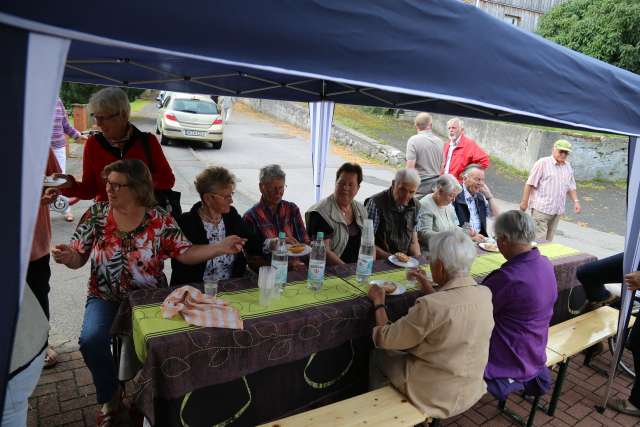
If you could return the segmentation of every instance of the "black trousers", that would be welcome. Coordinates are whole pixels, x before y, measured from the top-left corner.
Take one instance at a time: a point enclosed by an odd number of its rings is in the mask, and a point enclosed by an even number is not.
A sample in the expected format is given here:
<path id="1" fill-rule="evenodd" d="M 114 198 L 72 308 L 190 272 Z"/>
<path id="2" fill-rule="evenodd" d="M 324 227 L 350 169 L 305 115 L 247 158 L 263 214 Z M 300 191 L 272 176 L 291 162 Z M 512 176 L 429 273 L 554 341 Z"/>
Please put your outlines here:
<path id="1" fill-rule="evenodd" d="M 49 280 L 51 275 L 50 262 L 50 255 L 48 254 L 30 262 L 28 267 L 26 280 L 28 285 L 34 294 L 41 306 L 48 320 L 50 316 L 48 294 L 50 290 Z"/>
<path id="2" fill-rule="evenodd" d="M 584 289 L 586 296 L 589 301 L 601 301 L 606 299 L 609 295 L 603 284 L 607 283 L 623 283 L 623 257 L 624 253 L 620 253 L 615 255 L 593 262 L 580 266 L 576 273 L 577 278 L 581 283 Z"/>

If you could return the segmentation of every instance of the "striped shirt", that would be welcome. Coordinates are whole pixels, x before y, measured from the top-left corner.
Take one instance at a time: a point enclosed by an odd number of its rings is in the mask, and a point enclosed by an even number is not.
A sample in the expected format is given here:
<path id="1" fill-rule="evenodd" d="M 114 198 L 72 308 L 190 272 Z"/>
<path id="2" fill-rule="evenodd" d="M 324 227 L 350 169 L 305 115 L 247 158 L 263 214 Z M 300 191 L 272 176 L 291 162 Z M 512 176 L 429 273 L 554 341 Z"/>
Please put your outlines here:
<path id="1" fill-rule="evenodd" d="M 563 214 L 565 210 L 566 195 L 568 191 L 577 189 L 572 168 L 568 162 L 562 163 L 557 162 L 551 155 L 540 159 L 536 161 L 532 169 L 526 184 L 533 186 L 529 202 L 529 207 L 536 210 L 549 215 Z"/>
<path id="2" fill-rule="evenodd" d="M 70 124 L 68 120 L 66 111 L 60 98 L 57 98 L 56 107 L 53 124 L 53 129 L 51 139 L 51 148 L 62 148 L 66 146 L 65 134 L 75 139 L 80 138 L 80 133 L 72 126 Z"/>

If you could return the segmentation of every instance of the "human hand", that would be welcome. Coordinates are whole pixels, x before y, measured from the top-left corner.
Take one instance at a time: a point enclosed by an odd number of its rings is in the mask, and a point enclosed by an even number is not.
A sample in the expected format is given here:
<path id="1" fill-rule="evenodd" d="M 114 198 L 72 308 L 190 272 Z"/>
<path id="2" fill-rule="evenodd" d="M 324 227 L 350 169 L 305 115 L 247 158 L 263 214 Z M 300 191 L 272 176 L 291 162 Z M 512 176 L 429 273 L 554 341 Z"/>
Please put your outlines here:
<path id="1" fill-rule="evenodd" d="M 290 236 L 287 235 L 285 238 L 285 243 L 290 244 L 297 244 L 299 243 L 294 237 Z"/>
<path id="2" fill-rule="evenodd" d="M 303 272 L 307 270 L 307 268 L 306 264 L 299 260 L 294 258 L 295 259 L 290 259 L 289 263 L 291 267 L 292 270 L 300 272 Z"/>
<path id="3" fill-rule="evenodd" d="M 491 199 L 494 197 L 488 186 L 487 187 L 486 183 L 483 183 L 481 188 L 480 190 L 485 197 L 485 198 L 490 199 Z"/>
<path id="4" fill-rule="evenodd" d="M 385 298 L 385 292 L 383 286 L 372 285 L 370 287 L 369 285 L 368 297 L 373 303 L 374 305 L 383 304 L 384 304 Z"/>
<path id="5" fill-rule="evenodd" d="M 83 135 L 80 135 L 79 137 L 75 139 L 75 142 L 80 144 L 84 144 L 88 139 L 87 136 Z"/>
<path id="6" fill-rule="evenodd" d="M 574 211 L 577 215 L 578 214 L 581 212 L 581 206 L 579 202 L 579 201 L 576 200 L 574 203 Z"/>
<path id="7" fill-rule="evenodd" d="M 474 233 L 474 234 L 470 236 L 472 240 L 473 241 L 477 243 L 479 242 L 483 242 L 487 239 L 482 234 L 475 232 Z"/>
<path id="8" fill-rule="evenodd" d="M 522 212 L 526 212 L 526 211 L 528 207 L 528 202 L 526 201 L 522 201 L 519 206 L 519 207 Z"/>
<path id="9" fill-rule="evenodd" d="M 60 191 L 56 188 L 55 188 L 50 187 L 45 189 L 41 197 L 41 204 L 46 205 L 53 203 L 60 194 Z"/>
<path id="10" fill-rule="evenodd" d="M 624 276 L 624 282 L 628 285 L 628 289 L 631 291 L 635 291 L 639 289 L 640 289 L 640 271 L 635 271 Z"/>
<path id="11" fill-rule="evenodd" d="M 55 262 L 61 264 L 68 265 L 73 262 L 74 258 L 77 252 L 68 245 L 64 244 L 60 244 L 54 247 L 51 251 L 52 255 Z"/>
<path id="12" fill-rule="evenodd" d="M 241 251 L 243 247 L 247 240 L 236 235 L 232 235 L 227 237 L 219 243 L 220 247 L 224 254 L 235 254 Z"/>

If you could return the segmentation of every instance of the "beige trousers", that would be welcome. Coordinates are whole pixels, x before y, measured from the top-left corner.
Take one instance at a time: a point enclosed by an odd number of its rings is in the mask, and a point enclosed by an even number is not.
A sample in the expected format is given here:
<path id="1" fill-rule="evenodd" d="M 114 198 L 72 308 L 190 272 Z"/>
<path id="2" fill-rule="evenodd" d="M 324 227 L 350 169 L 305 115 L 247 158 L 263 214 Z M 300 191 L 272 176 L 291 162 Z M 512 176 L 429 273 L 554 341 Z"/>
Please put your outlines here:
<path id="1" fill-rule="evenodd" d="M 531 208 L 531 214 L 536 226 L 536 240 L 543 240 L 552 241 L 554 237 L 559 221 L 561 215 L 552 215 L 541 212 Z"/>

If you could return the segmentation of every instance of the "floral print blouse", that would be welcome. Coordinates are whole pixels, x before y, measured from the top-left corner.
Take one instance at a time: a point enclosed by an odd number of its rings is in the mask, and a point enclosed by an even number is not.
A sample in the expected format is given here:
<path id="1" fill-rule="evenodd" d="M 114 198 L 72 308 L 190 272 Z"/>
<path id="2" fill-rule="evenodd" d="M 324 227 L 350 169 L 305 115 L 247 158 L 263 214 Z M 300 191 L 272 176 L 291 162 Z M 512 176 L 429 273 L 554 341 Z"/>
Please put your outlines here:
<path id="1" fill-rule="evenodd" d="M 71 240 L 70 246 L 84 256 L 91 259 L 91 271 L 89 281 L 89 295 L 112 301 L 120 301 L 125 298 L 129 291 L 137 289 L 167 287 L 167 281 L 163 271 L 165 259 L 180 256 L 193 245 L 184 235 L 173 217 L 164 211 L 156 208 L 147 209 L 142 222 L 137 228 L 129 232 L 118 231 L 109 203 L 99 201 L 89 208 L 82 217 Z"/>
<path id="2" fill-rule="evenodd" d="M 231 276 L 235 255 L 229 254 L 225 254 L 209 260 L 207 262 L 204 275 L 204 280 L 222 280 L 229 279 Z M 224 221 L 220 220 L 218 224 L 214 224 L 203 219 L 202 221 L 207 237 L 210 244 L 215 244 L 220 242 L 226 238 L 226 231 Z"/>

